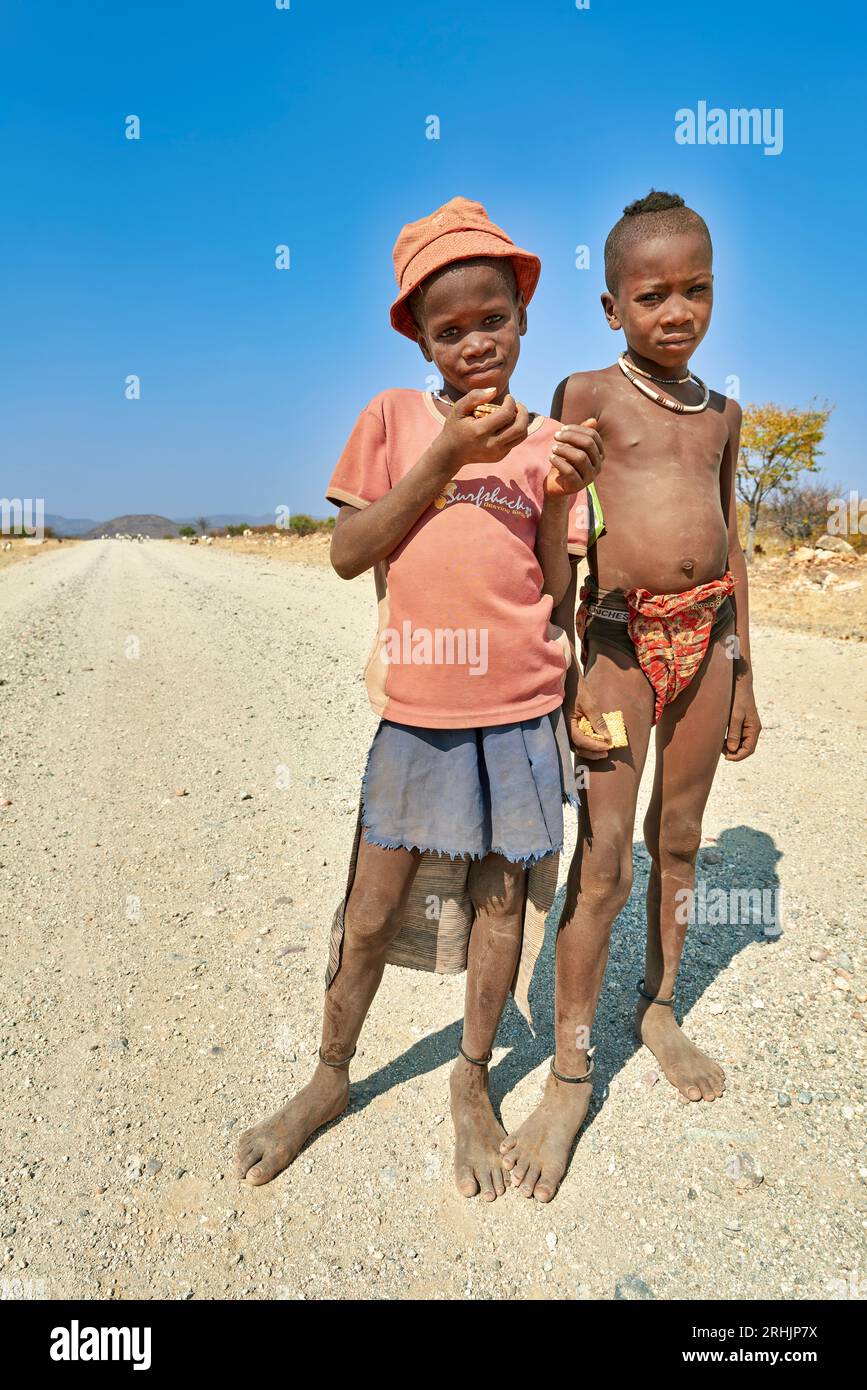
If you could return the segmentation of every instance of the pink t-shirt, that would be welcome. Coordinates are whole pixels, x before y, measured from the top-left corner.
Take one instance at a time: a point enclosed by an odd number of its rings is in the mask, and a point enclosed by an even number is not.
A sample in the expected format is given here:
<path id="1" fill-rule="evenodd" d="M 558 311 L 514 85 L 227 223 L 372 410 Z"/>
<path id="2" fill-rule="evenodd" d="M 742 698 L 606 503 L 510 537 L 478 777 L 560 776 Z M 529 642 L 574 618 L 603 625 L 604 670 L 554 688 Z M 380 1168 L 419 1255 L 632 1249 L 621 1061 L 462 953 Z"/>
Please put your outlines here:
<path id="1" fill-rule="evenodd" d="M 551 623 L 552 597 L 541 593 L 543 577 L 534 549 L 550 449 L 558 423 L 537 415 L 526 439 L 487 475 L 476 463 L 462 467 L 385 561 L 375 567 L 379 627 L 364 675 L 373 711 L 390 721 L 428 728 L 468 728 L 517 722 L 548 713 L 560 705 L 570 652 L 564 631 Z M 331 502 L 363 508 L 386 494 L 416 463 L 446 422 L 428 392 L 392 388 L 375 397 L 359 416 L 325 494 Z M 570 511 L 569 551 L 577 554 L 586 551 L 586 507 L 581 493 Z"/>

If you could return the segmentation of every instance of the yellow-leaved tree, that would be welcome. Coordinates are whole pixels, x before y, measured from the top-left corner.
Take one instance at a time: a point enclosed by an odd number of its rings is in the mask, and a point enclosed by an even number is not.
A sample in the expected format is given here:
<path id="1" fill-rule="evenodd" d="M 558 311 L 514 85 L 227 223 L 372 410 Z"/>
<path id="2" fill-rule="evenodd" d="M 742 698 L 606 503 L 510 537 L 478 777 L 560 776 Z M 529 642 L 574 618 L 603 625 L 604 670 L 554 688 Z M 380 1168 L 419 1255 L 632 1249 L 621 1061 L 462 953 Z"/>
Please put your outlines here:
<path id="1" fill-rule="evenodd" d="M 832 407 L 814 407 L 806 410 L 788 409 L 770 403 L 765 405 L 750 405 L 744 408 L 736 480 L 737 497 L 747 504 L 749 521 L 745 552 L 748 561 L 752 559 L 761 507 L 771 496 L 792 484 L 799 474 L 815 472 L 819 466 L 820 448 Z"/>

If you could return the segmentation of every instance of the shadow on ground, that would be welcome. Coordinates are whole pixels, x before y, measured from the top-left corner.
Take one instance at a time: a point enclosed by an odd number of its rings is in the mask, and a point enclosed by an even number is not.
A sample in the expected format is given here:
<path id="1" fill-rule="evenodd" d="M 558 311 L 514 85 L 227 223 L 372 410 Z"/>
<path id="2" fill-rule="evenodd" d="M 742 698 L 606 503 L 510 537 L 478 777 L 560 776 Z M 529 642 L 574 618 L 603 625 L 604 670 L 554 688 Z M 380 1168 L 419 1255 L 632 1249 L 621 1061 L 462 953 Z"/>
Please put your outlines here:
<path id="1" fill-rule="evenodd" d="M 585 1127 L 589 1127 L 605 1101 L 611 1081 L 641 1046 L 631 1030 L 638 981 L 643 974 L 645 925 L 644 900 L 650 859 L 642 841 L 633 844 L 635 879 L 631 898 L 613 926 L 608 964 L 594 1030 L 596 1068 L 593 1098 Z M 531 993 L 531 1008 L 538 1032 L 534 1039 L 510 996 L 497 1038 L 497 1046 L 511 1049 L 491 1070 L 491 1095 L 496 1110 L 521 1080 L 553 1054 L 554 951 L 556 930 L 566 890 L 562 887 L 547 918 L 545 946 L 536 968 Z M 696 877 L 697 901 L 700 907 L 702 883 L 708 896 L 712 890 L 770 890 L 779 903 L 777 865 L 782 855 L 769 835 L 746 825 L 726 829 L 715 843 L 700 850 Z M 745 945 L 758 941 L 768 945 L 761 920 L 731 921 L 718 925 L 699 918 L 688 930 L 678 985 L 676 1015 L 681 1021 Z M 460 1018 L 420 1041 L 353 1087 L 352 1110 L 360 1110 L 387 1090 L 442 1066 L 456 1057 L 461 1035 Z"/>

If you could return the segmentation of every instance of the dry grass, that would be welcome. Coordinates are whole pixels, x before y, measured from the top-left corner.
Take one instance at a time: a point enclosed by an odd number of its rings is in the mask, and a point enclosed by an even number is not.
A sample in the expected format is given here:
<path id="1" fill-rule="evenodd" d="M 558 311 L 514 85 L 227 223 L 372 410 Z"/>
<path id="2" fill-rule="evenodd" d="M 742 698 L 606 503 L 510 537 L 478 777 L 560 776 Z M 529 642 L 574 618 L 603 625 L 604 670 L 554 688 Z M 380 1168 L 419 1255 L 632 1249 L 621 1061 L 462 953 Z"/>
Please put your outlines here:
<path id="1" fill-rule="evenodd" d="M 248 537 L 214 537 L 213 548 L 227 550 L 237 554 L 248 554 L 263 557 L 275 557 L 288 562 L 328 566 L 329 560 L 331 533 L 312 533 L 306 536 L 255 535 Z M 190 542 L 178 538 L 173 544 L 184 545 Z M 203 541 L 199 540 L 198 544 L 203 546 Z"/>
<path id="2" fill-rule="evenodd" d="M 33 560 L 50 551 L 55 550 L 62 546 L 71 546 L 79 543 L 74 539 L 66 539 L 62 540 L 47 538 L 40 543 L 33 543 L 27 539 L 12 538 L 11 543 L 11 550 L 0 549 L 0 572 L 18 563 Z M 7 538 L 3 538 L 4 546 Z"/>
<path id="3" fill-rule="evenodd" d="M 788 557 L 756 558 L 750 569 L 750 601 L 752 618 L 755 623 L 846 640 L 867 641 L 867 557 L 842 556 L 828 553 L 826 558 L 797 562 Z"/>

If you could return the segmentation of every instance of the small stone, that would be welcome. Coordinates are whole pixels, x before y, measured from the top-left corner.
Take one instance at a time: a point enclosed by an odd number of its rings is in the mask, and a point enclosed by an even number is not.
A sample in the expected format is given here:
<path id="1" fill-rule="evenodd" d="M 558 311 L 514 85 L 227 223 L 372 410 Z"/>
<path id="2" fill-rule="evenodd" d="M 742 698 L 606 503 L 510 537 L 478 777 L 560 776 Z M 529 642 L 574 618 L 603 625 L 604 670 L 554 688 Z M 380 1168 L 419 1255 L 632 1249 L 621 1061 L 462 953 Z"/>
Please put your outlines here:
<path id="1" fill-rule="evenodd" d="M 718 850 L 711 848 L 707 848 L 702 851 L 702 859 L 703 863 L 711 865 L 718 865 L 722 863 L 722 855 Z"/>
<path id="2" fill-rule="evenodd" d="M 742 1190 L 758 1186 L 763 1182 L 764 1176 L 759 1161 L 749 1154 L 741 1153 L 733 1156 L 727 1162 L 725 1168 L 726 1175 L 734 1182 L 736 1187 Z"/>
<path id="3" fill-rule="evenodd" d="M 829 953 L 825 948 L 817 947 L 812 947 L 809 953 L 809 960 L 816 962 L 822 962 L 828 959 Z"/>
<path id="4" fill-rule="evenodd" d="M 735 1219 L 728 1219 L 724 1224 L 724 1230 L 727 1232 L 736 1232 L 741 1230 L 741 1222 Z"/>
<path id="5" fill-rule="evenodd" d="M 305 1174 L 310 1174 L 313 1170 L 311 1162 L 305 1162 L 303 1166 L 303 1170 Z"/>
<path id="6" fill-rule="evenodd" d="M 659 1079 L 659 1073 L 654 1070 L 648 1070 L 642 1076 L 642 1083 L 648 1090 L 654 1086 Z"/>
<path id="7" fill-rule="evenodd" d="M 855 1116 L 855 1109 L 850 1105 L 844 1105 L 842 1109 L 843 1118 L 849 1121 L 853 1120 Z"/>
<path id="8" fill-rule="evenodd" d="M 834 979 L 833 984 L 834 988 L 843 992 L 847 992 L 851 990 L 851 985 L 848 979 L 838 977 Z"/>
<path id="9" fill-rule="evenodd" d="M 781 1092 L 777 1092 L 777 1103 L 780 1108 L 786 1108 L 791 1106 L 791 1098 L 787 1093 Z"/>
<path id="10" fill-rule="evenodd" d="M 713 1015 L 719 1015 L 725 1012 L 725 1008 L 724 1004 L 717 1002 L 709 1004 L 709 1013 Z"/>
<path id="11" fill-rule="evenodd" d="M 177 788 L 175 791 L 175 797 L 184 797 L 188 795 L 188 790 L 184 788 Z"/>
<path id="12" fill-rule="evenodd" d="M 252 798 L 252 794 L 246 791 L 240 793 L 239 797 L 239 801 L 244 801 Z"/>
<path id="13" fill-rule="evenodd" d="M 759 1010 L 764 1009 L 765 1005 L 763 1000 L 757 997 L 753 997 L 751 1002 L 753 1008 Z"/>
<path id="14" fill-rule="evenodd" d="M 646 1283 L 638 1275 L 627 1275 L 615 1285 L 614 1300 L 655 1300 L 655 1295 Z"/>
<path id="15" fill-rule="evenodd" d="M 798 1101 L 804 1105 L 808 1105 L 812 1103 L 813 1097 L 809 1091 L 803 1090 L 798 1093 Z"/>
<path id="16" fill-rule="evenodd" d="M 163 1165 L 161 1160 L 154 1159 L 150 1159 L 147 1164 L 147 1171 L 154 1174 L 160 1171 Z"/>
<path id="17" fill-rule="evenodd" d="M 548 1231 L 545 1238 L 548 1249 L 553 1252 L 557 1245 L 558 1238 L 556 1233 L 552 1231 Z"/>
<path id="18" fill-rule="evenodd" d="M 653 1255 L 655 1252 L 655 1247 L 652 1243 L 647 1243 L 642 1246 L 644 1252 L 648 1255 Z"/>
<path id="19" fill-rule="evenodd" d="M 387 1186 L 392 1187 L 396 1185 L 398 1177 L 397 1170 L 393 1167 L 385 1167 L 380 1170 L 380 1179 L 383 1184 Z"/>
<path id="20" fill-rule="evenodd" d="M 411 1247 L 407 1249 L 406 1254 L 408 1258 L 414 1260 L 418 1258 L 418 1252 L 413 1248 Z"/>

